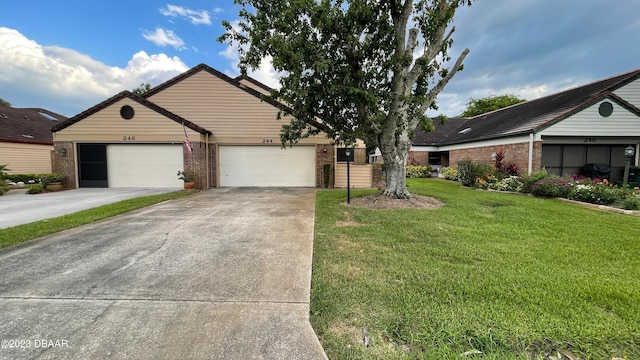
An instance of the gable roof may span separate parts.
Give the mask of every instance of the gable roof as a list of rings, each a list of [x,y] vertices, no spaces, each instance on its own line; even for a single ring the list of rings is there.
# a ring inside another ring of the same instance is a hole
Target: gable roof
[[[240,80],[245,79],[261,87],[271,90],[269,87],[247,76],[232,78],[211,67],[206,64],[202,63],[187,71],[151,89],[142,95],[144,98],[148,98],[160,92],[165,89],[170,87],[202,71],[204,71],[240,89],[257,98],[285,111],[292,112],[285,105],[267,97],[258,91],[241,83]]]
[[[258,87],[264,90],[265,91],[269,92],[273,90],[274,89],[257,80],[247,75],[240,75],[233,79],[236,81],[240,82],[243,80],[245,80]]]
[[[640,109],[615,95],[613,91],[640,77],[640,69],[628,72],[563,91],[537,99],[524,102],[473,117],[469,118],[464,124],[444,138],[439,139],[438,145],[449,145],[526,134],[542,130],[604,99],[609,98],[640,116]],[[463,134],[459,133],[463,126],[471,129]]]
[[[15,108],[8,106],[0,106],[0,141],[7,142],[28,143],[49,145],[53,144],[52,128],[68,118],[64,116],[42,108]]]
[[[54,133],[68,127],[98,112],[123,99],[127,98],[140,104],[180,124],[183,124],[187,127],[201,134],[212,134],[212,132],[199,126],[184,118],[171,112],[140,96],[129,91],[123,91],[118,94],[94,106],[55,126],[51,129]]]

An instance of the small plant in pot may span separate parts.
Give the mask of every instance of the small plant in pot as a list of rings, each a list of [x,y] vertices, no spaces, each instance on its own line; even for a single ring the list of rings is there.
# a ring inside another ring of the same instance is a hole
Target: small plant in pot
[[[62,182],[65,178],[65,176],[60,174],[54,173],[46,174],[42,176],[40,180],[43,187],[48,191],[57,191],[62,190],[63,187]]]
[[[195,188],[195,174],[193,171],[189,170],[185,170],[183,171],[179,171],[177,172],[178,178],[179,180],[183,180],[185,189],[191,189]]]

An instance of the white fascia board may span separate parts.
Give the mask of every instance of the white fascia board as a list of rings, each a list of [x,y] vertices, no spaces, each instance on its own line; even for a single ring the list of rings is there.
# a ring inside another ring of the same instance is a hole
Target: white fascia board
[[[437,151],[446,151],[466,149],[473,148],[478,148],[511,144],[526,143],[530,142],[529,134],[525,134],[519,136],[509,137],[487,140],[465,143],[450,145],[439,146]]]

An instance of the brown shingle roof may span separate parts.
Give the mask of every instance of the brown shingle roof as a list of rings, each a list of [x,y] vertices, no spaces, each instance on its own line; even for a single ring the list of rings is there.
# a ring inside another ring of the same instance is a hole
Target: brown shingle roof
[[[430,132],[425,132],[418,127],[415,131],[412,143],[415,146],[419,146],[438,145],[440,141],[448,136],[466,123],[469,120],[465,118],[448,118],[445,123],[440,122],[439,120],[434,118],[433,120],[434,131]]]
[[[64,122],[54,126],[51,130],[55,132],[59,131],[78,122],[87,117],[125,98],[127,98],[140,104],[176,122],[182,124],[191,129],[202,134],[212,134],[212,132],[193,123],[163,108],[148,100],[129,91],[123,91],[118,94],[82,112]]]
[[[470,118],[458,129],[445,138],[439,140],[440,145],[454,144],[519,135],[540,131],[564,119],[605,98],[609,98],[640,116],[640,110],[612,93],[617,89],[640,77],[640,68],[632,71],[553,94],[537,99],[521,103]],[[468,132],[461,134],[462,126],[470,128]]]
[[[44,144],[49,145],[53,143],[52,127],[66,120],[67,117],[50,111],[45,109],[35,108],[15,108],[7,106],[0,106],[0,141],[7,142],[16,142],[23,143]]]

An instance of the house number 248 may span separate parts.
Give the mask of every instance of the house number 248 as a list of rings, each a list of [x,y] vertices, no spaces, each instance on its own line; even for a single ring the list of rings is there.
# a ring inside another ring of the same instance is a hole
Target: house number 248
[[[266,139],[262,139],[262,143],[273,143],[273,140],[272,139],[268,139],[264,138]]]

